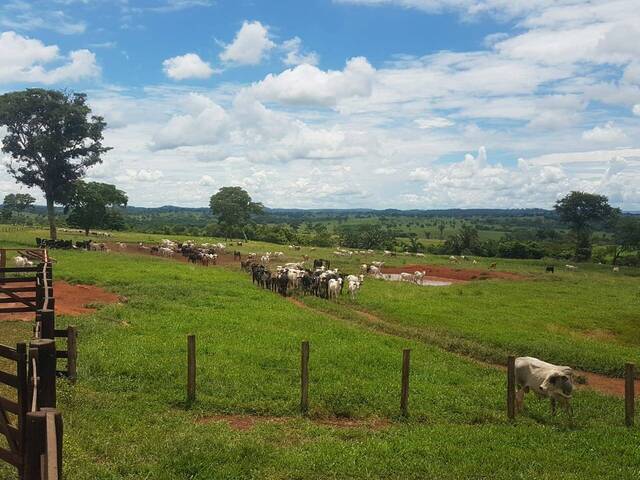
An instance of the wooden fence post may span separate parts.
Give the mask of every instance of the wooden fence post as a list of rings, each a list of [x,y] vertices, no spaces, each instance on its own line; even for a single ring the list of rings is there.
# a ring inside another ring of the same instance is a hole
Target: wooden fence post
[[[46,408],[37,412],[31,412],[26,415],[26,440],[24,452],[24,480],[40,480],[44,478],[48,480],[57,480],[61,478],[62,470],[62,445],[63,427],[61,414],[57,410]]]
[[[301,345],[301,397],[300,408],[303,415],[307,415],[309,408],[309,399],[308,395],[309,385],[309,374],[308,370],[309,356],[309,341],[303,341]]]
[[[410,357],[411,349],[404,349],[403,352],[402,373],[401,388],[401,404],[400,402],[402,416],[408,417],[409,389],[410,363]]]
[[[30,342],[30,349],[37,350],[37,370],[36,374],[38,379],[37,390],[37,403],[36,407],[39,409],[45,407],[56,408],[56,352],[55,341],[50,339],[35,339]],[[33,375],[32,364],[30,364],[31,371],[30,377]]]
[[[40,310],[37,316],[41,324],[40,329],[40,338],[45,339],[55,339],[55,315],[53,310]]]
[[[71,383],[75,383],[77,378],[77,328],[74,326],[68,326],[67,331],[67,374],[68,378]]]
[[[626,426],[631,427],[634,425],[635,406],[635,363],[626,363],[625,368],[625,422]]]
[[[187,375],[187,401],[190,403],[195,401],[196,395],[196,338],[194,334],[190,334],[187,338],[187,357],[188,362]]]
[[[509,419],[514,419],[516,415],[516,401],[515,390],[516,386],[515,377],[515,356],[509,356],[507,364],[507,414]]]

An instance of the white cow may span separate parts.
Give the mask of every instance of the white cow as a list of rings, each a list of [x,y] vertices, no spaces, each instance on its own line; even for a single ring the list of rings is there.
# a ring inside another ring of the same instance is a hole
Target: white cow
[[[568,264],[564,266],[569,270],[577,270],[577,267],[573,265]]]
[[[414,277],[413,276],[411,273],[403,272],[400,275],[400,279],[401,281],[412,282]]]
[[[328,283],[328,295],[329,299],[333,299],[337,300],[338,296],[340,292],[341,288],[340,289],[342,279],[330,279]]]
[[[417,285],[418,284],[422,285],[423,279],[426,275],[426,271],[417,271],[415,272],[414,273],[414,281]]]
[[[376,266],[370,266],[369,269],[369,274],[373,275],[375,277],[379,277],[381,274],[380,268]]]
[[[572,380],[573,372],[571,368],[566,366],[557,366],[532,357],[520,357],[515,359],[515,368],[516,384],[518,388],[516,394],[516,405],[517,411],[522,410],[525,394],[532,390],[538,397],[545,398],[550,398],[552,413],[555,414],[556,408],[556,404],[558,400],[570,415],[572,412],[570,401],[572,397],[573,385]]]
[[[356,281],[350,281],[348,285],[348,289],[350,296],[352,300],[355,300],[358,291],[360,287],[360,282]]]
[[[20,268],[33,266],[33,262],[29,260],[25,257],[20,256],[16,256],[14,259],[15,266]]]

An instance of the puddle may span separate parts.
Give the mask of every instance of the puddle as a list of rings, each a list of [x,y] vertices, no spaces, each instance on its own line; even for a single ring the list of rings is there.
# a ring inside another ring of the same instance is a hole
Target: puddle
[[[427,277],[423,277],[422,282],[417,283],[417,285],[428,286],[449,286],[453,283],[449,281],[438,280]],[[382,279],[390,281],[401,281],[401,274],[390,274],[386,273],[382,275]],[[406,283],[414,283],[414,281]]]

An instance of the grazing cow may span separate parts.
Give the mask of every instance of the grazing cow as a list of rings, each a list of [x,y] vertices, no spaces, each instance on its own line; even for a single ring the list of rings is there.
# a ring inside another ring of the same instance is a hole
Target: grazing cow
[[[401,281],[412,282],[413,280],[413,275],[409,273],[403,272],[400,275],[400,279]]]
[[[547,267],[546,265],[545,272],[548,273],[554,273],[555,271],[555,267],[552,265],[548,265]]]
[[[495,262],[491,264],[490,264],[488,268],[491,270],[495,270],[497,267],[497,263]]]
[[[474,259],[472,262],[472,264],[477,264],[478,263],[477,260]]]
[[[459,262],[458,258],[452,255],[452,256],[449,257],[449,262],[452,263],[459,263]]]
[[[425,257],[425,254],[423,253],[416,253],[415,256],[418,257]]]
[[[378,277],[381,275],[381,271],[379,267],[375,266],[370,266],[369,269],[369,274],[373,275],[374,277]]]
[[[424,277],[426,276],[426,271],[417,271],[415,272],[414,273],[414,281],[417,285],[418,284],[422,285]]]
[[[572,368],[565,366],[557,366],[532,357],[520,357],[515,359],[515,368],[516,384],[518,388],[516,394],[516,407],[517,411],[521,410],[523,406],[525,394],[532,390],[538,397],[550,399],[552,414],[556,414],[556,405],[558,401],[565,409],[570,416],[572,412],[570,401],[572,397],[573,385],[572,379],[573,373]]]
[[[577,267],[573,265],[568,264],[564,266],[569,270],[573,271],[577,270]]]
[[[619,268],[618,266],[614,266],[612,269],[613,272],[619,272]]]
[[[124,250],[128,249],[127,248],[127,244],[125,243],[120,242],[117,244],[119,249]]]

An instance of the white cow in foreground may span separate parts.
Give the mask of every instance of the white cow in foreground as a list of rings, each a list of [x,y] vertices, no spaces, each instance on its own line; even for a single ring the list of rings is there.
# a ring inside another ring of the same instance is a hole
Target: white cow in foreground
[[[517,389],[516,396],[516,410],[520,411],[523,406],[525,394],[532,390],[539,398],[550,398],[552,413],[555,414],[556,410],[556,403],[559,402],[571,416],[572,412],[570,401],[572,397],[573,385],[572,379],[573,373],[572,368],[565,366],[557,366],[532,357],[518,357],[515,361],[515,373]]]
[[[418,284],[422,285],[423,281],[423,279],[426,275],[426,271],[418,271],[414,272],[414,281],[417,285]]]

